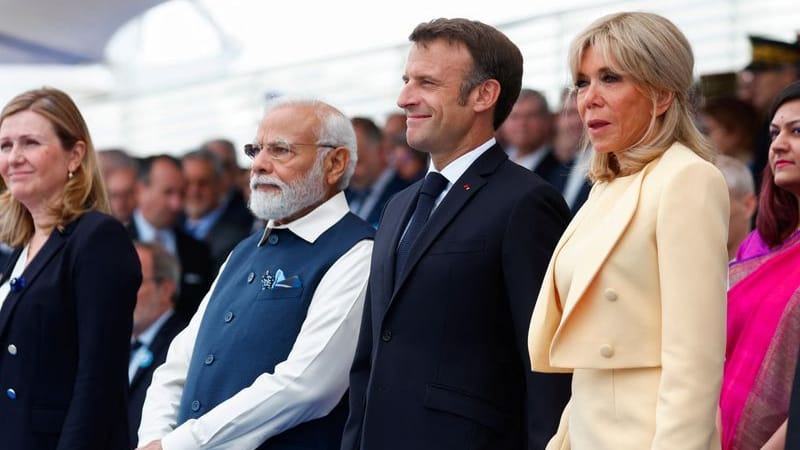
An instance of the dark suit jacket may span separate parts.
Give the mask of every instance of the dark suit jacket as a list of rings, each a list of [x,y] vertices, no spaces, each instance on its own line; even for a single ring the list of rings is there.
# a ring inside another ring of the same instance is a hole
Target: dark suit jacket
[[[115,218],[96,212],[88,212],[65,227],[63,231],[54,230],[42,248],[24,271],[25,287],[9,294],[0,310],[0,423],[0,447],[7,450],[83,449],[109,450],[126,448],[128,444],[127,415],[127,369],[133,311],[141,278],[141,270],[136,252],[122,225]],[[8,264],[14,264],[21,253],[17,249]]]
[[[563,190],[568,172],[569,169],[555,157],[553,149],[550,146],[539,151],[546,151],[546,155],[535,168],[528,167],[528,169],[533,171],[533,172],[552,185],[560,192]]]
[[[412,212],[421,181],[398,194],[388,203],[375,239],[369,285],[358,346],[351,373],[350,412],[341,449],[352,450],[464,450],[471,449],[502,450],[541,449],[554,433],[562,410],[570,395],[569,376],[531,373],[527,349],[527,334],[533,307],[552,252],[570,216],[558,192],[529,171],[508,160],[502,149],[497,145],[479,157],[457,181],[435,211],[410,252],[405,271],[398,281],[394,279],[396,247]]]
[[[379,225],[382,211],[389,199],[396,194],[410,185],[411,183],[403,179],[395,172],[389,182],[385,185],[373,207],[365,219],[372,226],[377,229]],[[346,195],[349,194],[349,190],[345,190]]]
[[[131,381],[129,391],[128,425],[130,438],[130,448],[136,448],[138,441],[138,428],[141,421],[142,409],[147,389],[151,382],[155,369],[165,361],[169,346],[176,335],[186,327],[187,321],[179,315],[173,314],[161,326],[148,349],[152,352],[153,358],[149,365],[138,369]]]
[[[181,266],[181,277],[180,292],[175,307],[176,313],[189,321],[210,287],[213,280],[212,265],[208,248],[205,243],[197,240],[178,227],[172,229],[175,235],[176,240],[177,256]],[[138,232],[133,219],[127,226],[129,234],[134,240],[138,239]]]

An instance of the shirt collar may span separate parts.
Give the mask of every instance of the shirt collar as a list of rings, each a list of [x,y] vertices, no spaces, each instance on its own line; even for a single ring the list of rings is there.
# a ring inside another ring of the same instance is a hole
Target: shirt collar
[[[276,225],[274,220],[269,220],[257,246],[263,245],[272,229],[287,229],[299,237],[308,242],[313,244],[317,238],[340,220],[349,212],[349,208],[344,193],[340,191],[332,197],[305,215],[287,224],[281,225]]]
[[[476,160],[485,152],[495,145],[496,141],[494,136],[487,141],[473,150],[469,151],[450,163],[439,172],[447,179],[450,185],[456,182],[471,165]],[[436,171],[432,162],[429,165],[428,172]]]
[[[156,335],[162,326],[174,313],[174,312],[171,308],[165,312],[155,321],[146,329],[135,338],[145,347],[149,347],[152,343]]]

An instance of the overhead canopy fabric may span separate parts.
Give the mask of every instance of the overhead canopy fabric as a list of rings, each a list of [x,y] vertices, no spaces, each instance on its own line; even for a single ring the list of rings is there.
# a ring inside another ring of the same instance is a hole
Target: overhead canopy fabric
[[[106,44],[111,37],[124,23],[165,0],[82,0],[78,2],[43,0],[0,0],[0,51],[0,64],[71,64],[94,63],[103,61]]]

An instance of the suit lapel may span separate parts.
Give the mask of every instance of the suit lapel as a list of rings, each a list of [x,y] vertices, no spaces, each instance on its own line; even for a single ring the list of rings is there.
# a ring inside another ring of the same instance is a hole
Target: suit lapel
[[[388,238],[387,242],[388,248],[381,249],[381,255],[390,255],[385,260],[383,267],[383,279],[385,283],[381,290],[384,298],[390,299],[394,291],[395,281],[395,276],[396,252],[405,227],[411,216],[415,207],[415,202],[418,193],[422,186],[422,179],[410,187],[398,194],[397,202],[399,206],[397,215],[393,218],[386,218],[387,220],[383,220],[379,228],[379,232],[384,231],[388,234]]]
[[[494,172],[500,164],[507,159],[506,154],[499,146],[495,145],[478,158],[451,187],[445,197],[432,214],[410,251],[404,272],[400,275],[400,279],[394,286],[392,297],[396,295],[400,287],[404,284],[412,270],[441,233],[455,218],[459,212],[469,201],[486,183],[486,177]]]
[[[77,221],[73,221],[63,233],[53,229],[53,231],[39,252],[25,269],[22,276],[25,280],[26,286],[22,288],[19,292],[10,292],[0,310],[0,336],[4,333],[8,321],[15,307],[24,296],[31,286],[50,260],[60,251],[66,241],[66,236]]]
[[[634,179],[611,210],[596,224],[591,226],[599,231],[598,235],[599,239],[593,240],[593,245],[587,246],[574,270],[569,292],[565,304],[564,312],[561,323],[565,323],[568,317],[583,296],[587,288],[626,229],[637,209],[643,181],[651,166],[647,166],[636,174]],[[557,253],[574,232],[578,225],[570,224],[556,250]]]

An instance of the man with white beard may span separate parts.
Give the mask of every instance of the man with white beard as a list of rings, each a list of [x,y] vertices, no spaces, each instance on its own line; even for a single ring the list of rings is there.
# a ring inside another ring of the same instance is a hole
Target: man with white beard
[[[139,440],[144,449],[338,449],[347,412],[348,371],[354,355],[369,271],[373,228],[350,212],[342,190],[348,186],[356,161],[356,137],[348,118],[331,106],[315,100],[284,100],[268,109],[258,128],[256,143],[245,146],[245,152],[252,158],[250,210],[268,223],[264,231],[248,237],[235,247],[189,325],[173,340],[165,363],[156,370],[144,404]]]

